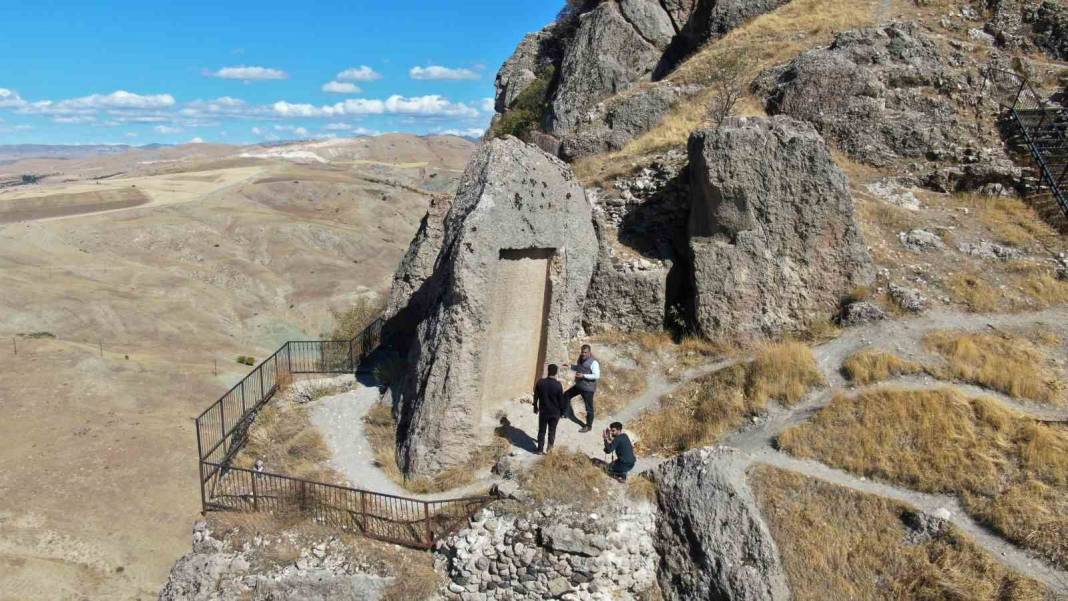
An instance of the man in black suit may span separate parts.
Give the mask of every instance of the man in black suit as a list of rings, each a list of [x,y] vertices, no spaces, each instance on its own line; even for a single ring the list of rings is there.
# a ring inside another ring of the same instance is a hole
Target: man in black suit
[[[534,413],[539,414],[538,441],[538,455],[552,450],[555,440],[556,429],[560,418],[567,411],[567,401],[565,400],[562,386],[556,378],[559,367],[555,364],[549,364],[548,369],[548,376],[539,380],[535,385],[533,407]],[[548,447],[545,446],[545,438],[548,432]]]

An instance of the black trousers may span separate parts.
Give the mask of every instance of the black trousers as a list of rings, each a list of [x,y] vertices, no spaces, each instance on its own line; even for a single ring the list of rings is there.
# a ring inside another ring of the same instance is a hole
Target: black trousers
[[[560,417],[546,417],[543,415],[539,415],[538,434],[537,442],[539,452],[546,450],[545,443],[546,432],[548,434],[548,449],[552,449],[554,445],[557,427]]]
[[[576,385],[569,388],[564,394],[565,398],[568,402],[569,418],[577,423],[580,423],[575,415],[574,411],[570,405],[570,401],[576,396],[581,395],[585,406],[586,418],[585,427],[592,428],[594,417],[594,406],[593,402],[594,396],[594,391],[584,390],[580,389]]]
[[[621,480],[626,480],[628,474],[633,468],[635,464],[623,464],[617,459],[612,462],[608,467],[609,474]]]

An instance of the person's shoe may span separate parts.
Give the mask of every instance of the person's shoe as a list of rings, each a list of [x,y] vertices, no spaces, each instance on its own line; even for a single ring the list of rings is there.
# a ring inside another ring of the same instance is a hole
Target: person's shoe
[[[580,428],[579,432],[582,433],[590,432],[591,430],[592,429],[588,426],[583,426],[585,427]]]

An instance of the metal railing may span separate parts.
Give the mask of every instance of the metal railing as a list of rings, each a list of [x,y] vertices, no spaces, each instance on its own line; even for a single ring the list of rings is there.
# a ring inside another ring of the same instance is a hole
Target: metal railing
[[[1064,216],[1068,217],[1068,108],[1052,103],[1039,94],[1025,77],[1012,71],[990,70],[986,79],[994,84],[1002,110],[1003,118],[1009,122],[1011,133],[1009,141],[1025,147],[1037,167],[1042,185],[1046,188]]]
[[[449,532],[494,499],[483,496],[437,501],[424,501],[232,466],[231,461],[244,444],[248,429],[258,412],[296,374],[353,373],[380,342],[383,320],[379,317],[352,340],[316,341],[289,341],[261,363],[195,419],[202,511],[223,510],[280,513],[298,512],[321,523],[361,533],[369,537],[418,548],[431,548],[435,539]]]

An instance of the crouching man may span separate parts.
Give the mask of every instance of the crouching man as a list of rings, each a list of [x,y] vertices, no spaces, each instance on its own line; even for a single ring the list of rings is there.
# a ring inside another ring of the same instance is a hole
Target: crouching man
[[[628,435],[623,432],[623,425],[619,422],[614,422],[603,432],[604,450],[606,454],[616,454],[613,462],[607,466],[608,474],[621,481],[625,481],[629,472],[634,467],[636,460],[632,443]]]

